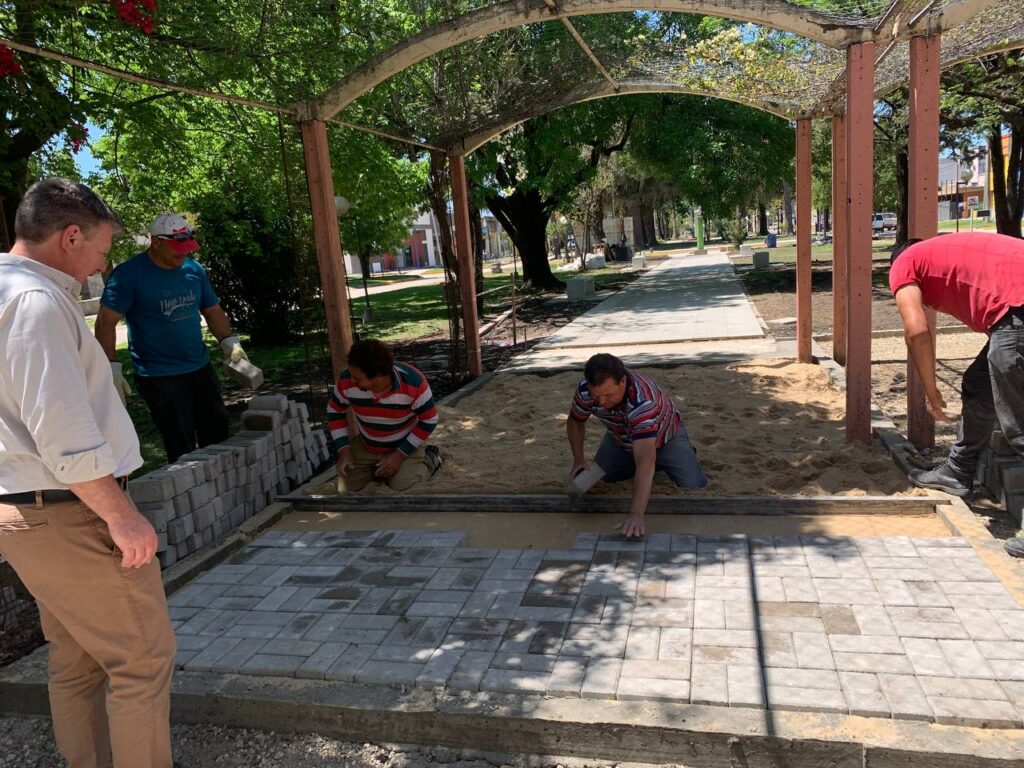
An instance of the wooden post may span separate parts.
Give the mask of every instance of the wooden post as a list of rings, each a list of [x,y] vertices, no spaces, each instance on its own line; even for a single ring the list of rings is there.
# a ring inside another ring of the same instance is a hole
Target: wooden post
[[[938,214],[936,202],[936,193],[939,183],[939,149],[940,35],[913,38],[910,42],[909,185],[909,238],[926,239],[938,234]],[[907,383],[908,439],[919,449],[931,447],[935,444],[934,421],[927,412],[924,388],[913,364],[908,358],[907,371]],[[934,344],[936,321],[934,310],[926,309],[932,340]]]
[[[832,117],[832,166],[833,258],[832,276],[833,298],[833,330],[832,351],[833,359],[841,365],[845,365],[847,356],[847,280],[849,259],[848,240],[848,211],[846,145],[846,121],[844,115]]]
[[[797,120],[796,134],[797,254],[796,276],[797,290],[797,357],[799,362],[808,363],[812,361],[811,346],[812,336],[811,281],[811,159],[812,120],[808,119]]]
[[[513,336],[513,349],[517,344],[517,331],[516,308],[516,289],[515,274],[511,272],[510,276],[511,292],[511,320]]]
[[[332,371],[336,380],[345,366],[348,351],[353,341],[352,324],[345,283],[346,275],[334,198],[334,191],[325,123],[317,119],[300,123],[306,173],[309,191],[314,237],[323,293]]]
[[[846,436],[848,441],[871,442],[871,349],[873,165],[873,126],[875,42],[852,44],[847,50],[847,102],[846,115],[849,267],[848,272],[848,331],[846,377]]]
[[[454,211],[455,243],[458,262],[458,274],[463,311],[463,320],[468,369],[471,376],[477,377],[482,374],[482,361],[476,301],[475,278],[469,215],[467,183],[465,173],[465,165],[463,155],[449,155],[449,167]]]

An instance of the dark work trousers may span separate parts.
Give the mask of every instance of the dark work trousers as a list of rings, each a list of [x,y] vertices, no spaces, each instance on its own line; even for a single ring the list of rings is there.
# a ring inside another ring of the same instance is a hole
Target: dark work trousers
[[[1024,308],[1012,308],[990,329],[988,342],[965,372],[962,385],[962,416],[958,431],[958,439],[950,451],[949,463],[954,472],[965,477],[974,477],[978,458],[985,449],[997,424],[1010,444],[1024,457]]]
[[[134,376],[139,392],[146,402],[153,420],[161,434],[169,463],[175,462],[179,456],[200,447],[224,441],[229,436],[227,411],[222,399],[218,380],[211,364],[207,363],[204,367],[191,373],[159,377]]]

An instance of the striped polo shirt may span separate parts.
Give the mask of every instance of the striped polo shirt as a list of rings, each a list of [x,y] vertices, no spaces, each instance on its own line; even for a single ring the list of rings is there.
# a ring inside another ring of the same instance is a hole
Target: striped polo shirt
[[[347,417],[348,409],[352,410],[362,443],[371,453],[386,454],[396,450],[407,456],[426,441],[438,423],[438,413],[429,384],[423,373],[413,366],[405,363],[397,363],[392,367],[392,387],[379,395],[356,386],[348,370],[343,371],[332,393],[327,406],[328,425],[336,451],[351,445]]]
[[[603,408],[591,397],[587,381],[583,379],[577,387],[569,417],[577,421],[585,421],[592,415],[605,425],[618,445],[627,450],[632,450],[632,441],[651,438],[656,439],[656,447],[660,448],[675,437],[682,424],[682,417],[669,395],[650,379],[627,368],[625,397],[619,404],[609,409]]]

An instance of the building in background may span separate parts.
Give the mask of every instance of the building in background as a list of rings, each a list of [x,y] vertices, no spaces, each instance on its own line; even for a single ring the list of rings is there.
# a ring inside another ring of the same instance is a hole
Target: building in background
[[[404,244],[392,251],[371,256],[369,260],[369,268],[370,274],[396,271],[432,268],[441,266],[440,247],[437,237],[437,221],[432,213],[428,212],[419,216],[410,226],[409,235]],[[360,276],[362,272],[358,256],[347,251],[344,253],[347,275]]]

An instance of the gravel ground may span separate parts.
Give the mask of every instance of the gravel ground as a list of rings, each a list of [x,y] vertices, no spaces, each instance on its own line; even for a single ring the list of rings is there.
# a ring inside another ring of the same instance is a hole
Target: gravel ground
[[[174,726],[172,733],[177,768],[190,768],[519,768],[528,765],[532,768],[567,768],[561,764],[521,759],[508,763],[492,759],[468,758],[446,748],[404,748],[346,742],[317,735],[301,735],[204,725]],[[62,768],[65,764],[55,751],[50,723],[46,717],[0,717],[0,768]],[[616,768],[615,764],[578,761],[571,762],[573,768],[595,765]]]

